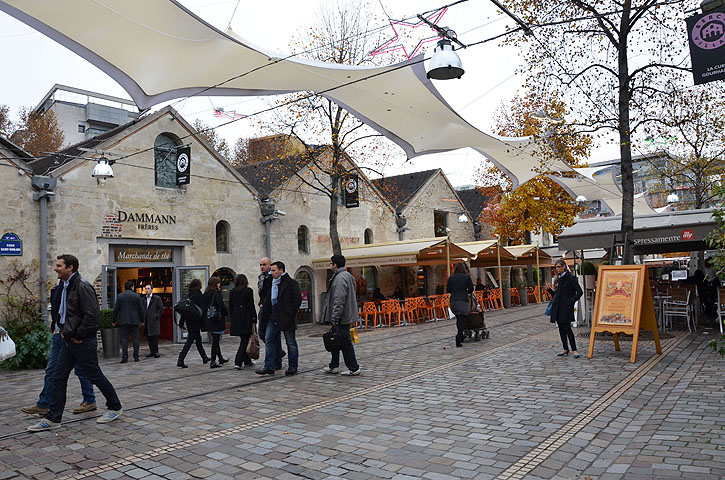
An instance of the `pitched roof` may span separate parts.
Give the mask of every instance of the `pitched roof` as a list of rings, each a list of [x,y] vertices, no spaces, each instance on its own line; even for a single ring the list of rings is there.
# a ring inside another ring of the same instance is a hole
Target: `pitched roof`
[[[482,194],[477,188],[458,190],[456,192],[467,210],[474,220],[478,219],[490,199]]]
[[[439,169],[435,169],[418,172],[407,173],[402,175],[378,178],[371,181],[393,206],[397,212],[402,211],[417,192],[431,177],[439,171]]]
[[[34,157],[19,146],[14,143],[8,139],[0,135],[0,145],[7,149],[16,158],[11,158],[10,160],[17,164],[22,168],[26,170],[29,170],[28,163]]]
[[[84,148],[92,149],[101,144],[107,139],[112,137],[122,131],[144,119],[138,118],[129,122],[102,133],[90,139],[77,143],[48,156],[31,161],[29,164],[35,175],[46,175],[67,163],[87,153],[79,149]]]
[[[306,154],[297,154],[250,164],[237,167],[237,172],[245,178],[258,192],[262,198],[268,198],[269,194],[291,178],[298,172],[309,164],[311,160],[311,156]],[[318,147],[312,153],[317,154],[323,150]]]

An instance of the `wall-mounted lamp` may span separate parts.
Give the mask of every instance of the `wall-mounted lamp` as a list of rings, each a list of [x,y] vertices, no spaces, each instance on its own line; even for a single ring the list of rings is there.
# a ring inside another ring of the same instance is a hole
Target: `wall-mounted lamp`
[[[461,213],[458,218],[458,222],[461,223],[468,223],[469,219],[467,214],[463,213]]]

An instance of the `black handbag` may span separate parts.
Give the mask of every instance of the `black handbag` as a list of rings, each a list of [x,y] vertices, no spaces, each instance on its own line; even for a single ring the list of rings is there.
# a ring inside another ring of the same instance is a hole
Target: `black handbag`
[[[323,340],[325,348],[328,352],[338,351],[342,349],[342,339],[338,331],[337,331],[334,326],[331,330],[323,334]]]

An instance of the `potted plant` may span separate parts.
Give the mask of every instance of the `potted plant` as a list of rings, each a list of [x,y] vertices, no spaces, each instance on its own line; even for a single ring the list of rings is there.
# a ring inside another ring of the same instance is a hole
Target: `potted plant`
[[[585,289],[595,289],[597,270],[594,264],[588,261],[584,261],[581,266],[581,271],[584,276],[585,284]]]
[[[103,309],[100,313],[101,336],[104,358],[118,358],[120,350],[120,329],[112,325],[113,309]]]
[[[528,297],[527,282],[523,280],[519,279],[516,283],[516,287],[518,291],[519,295],[520,303],[523,307],[528,305]]]
[[[507,278],[502,278],[502,299],[504,308],[510,308],[511,306],[510,280]]]

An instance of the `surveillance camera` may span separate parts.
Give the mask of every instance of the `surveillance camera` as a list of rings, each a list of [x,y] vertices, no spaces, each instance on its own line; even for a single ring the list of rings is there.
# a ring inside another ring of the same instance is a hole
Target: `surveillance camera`
[[[275,214],[283,216],[287,215],[286,212],[279,210],[277,210],[276,209]]]

